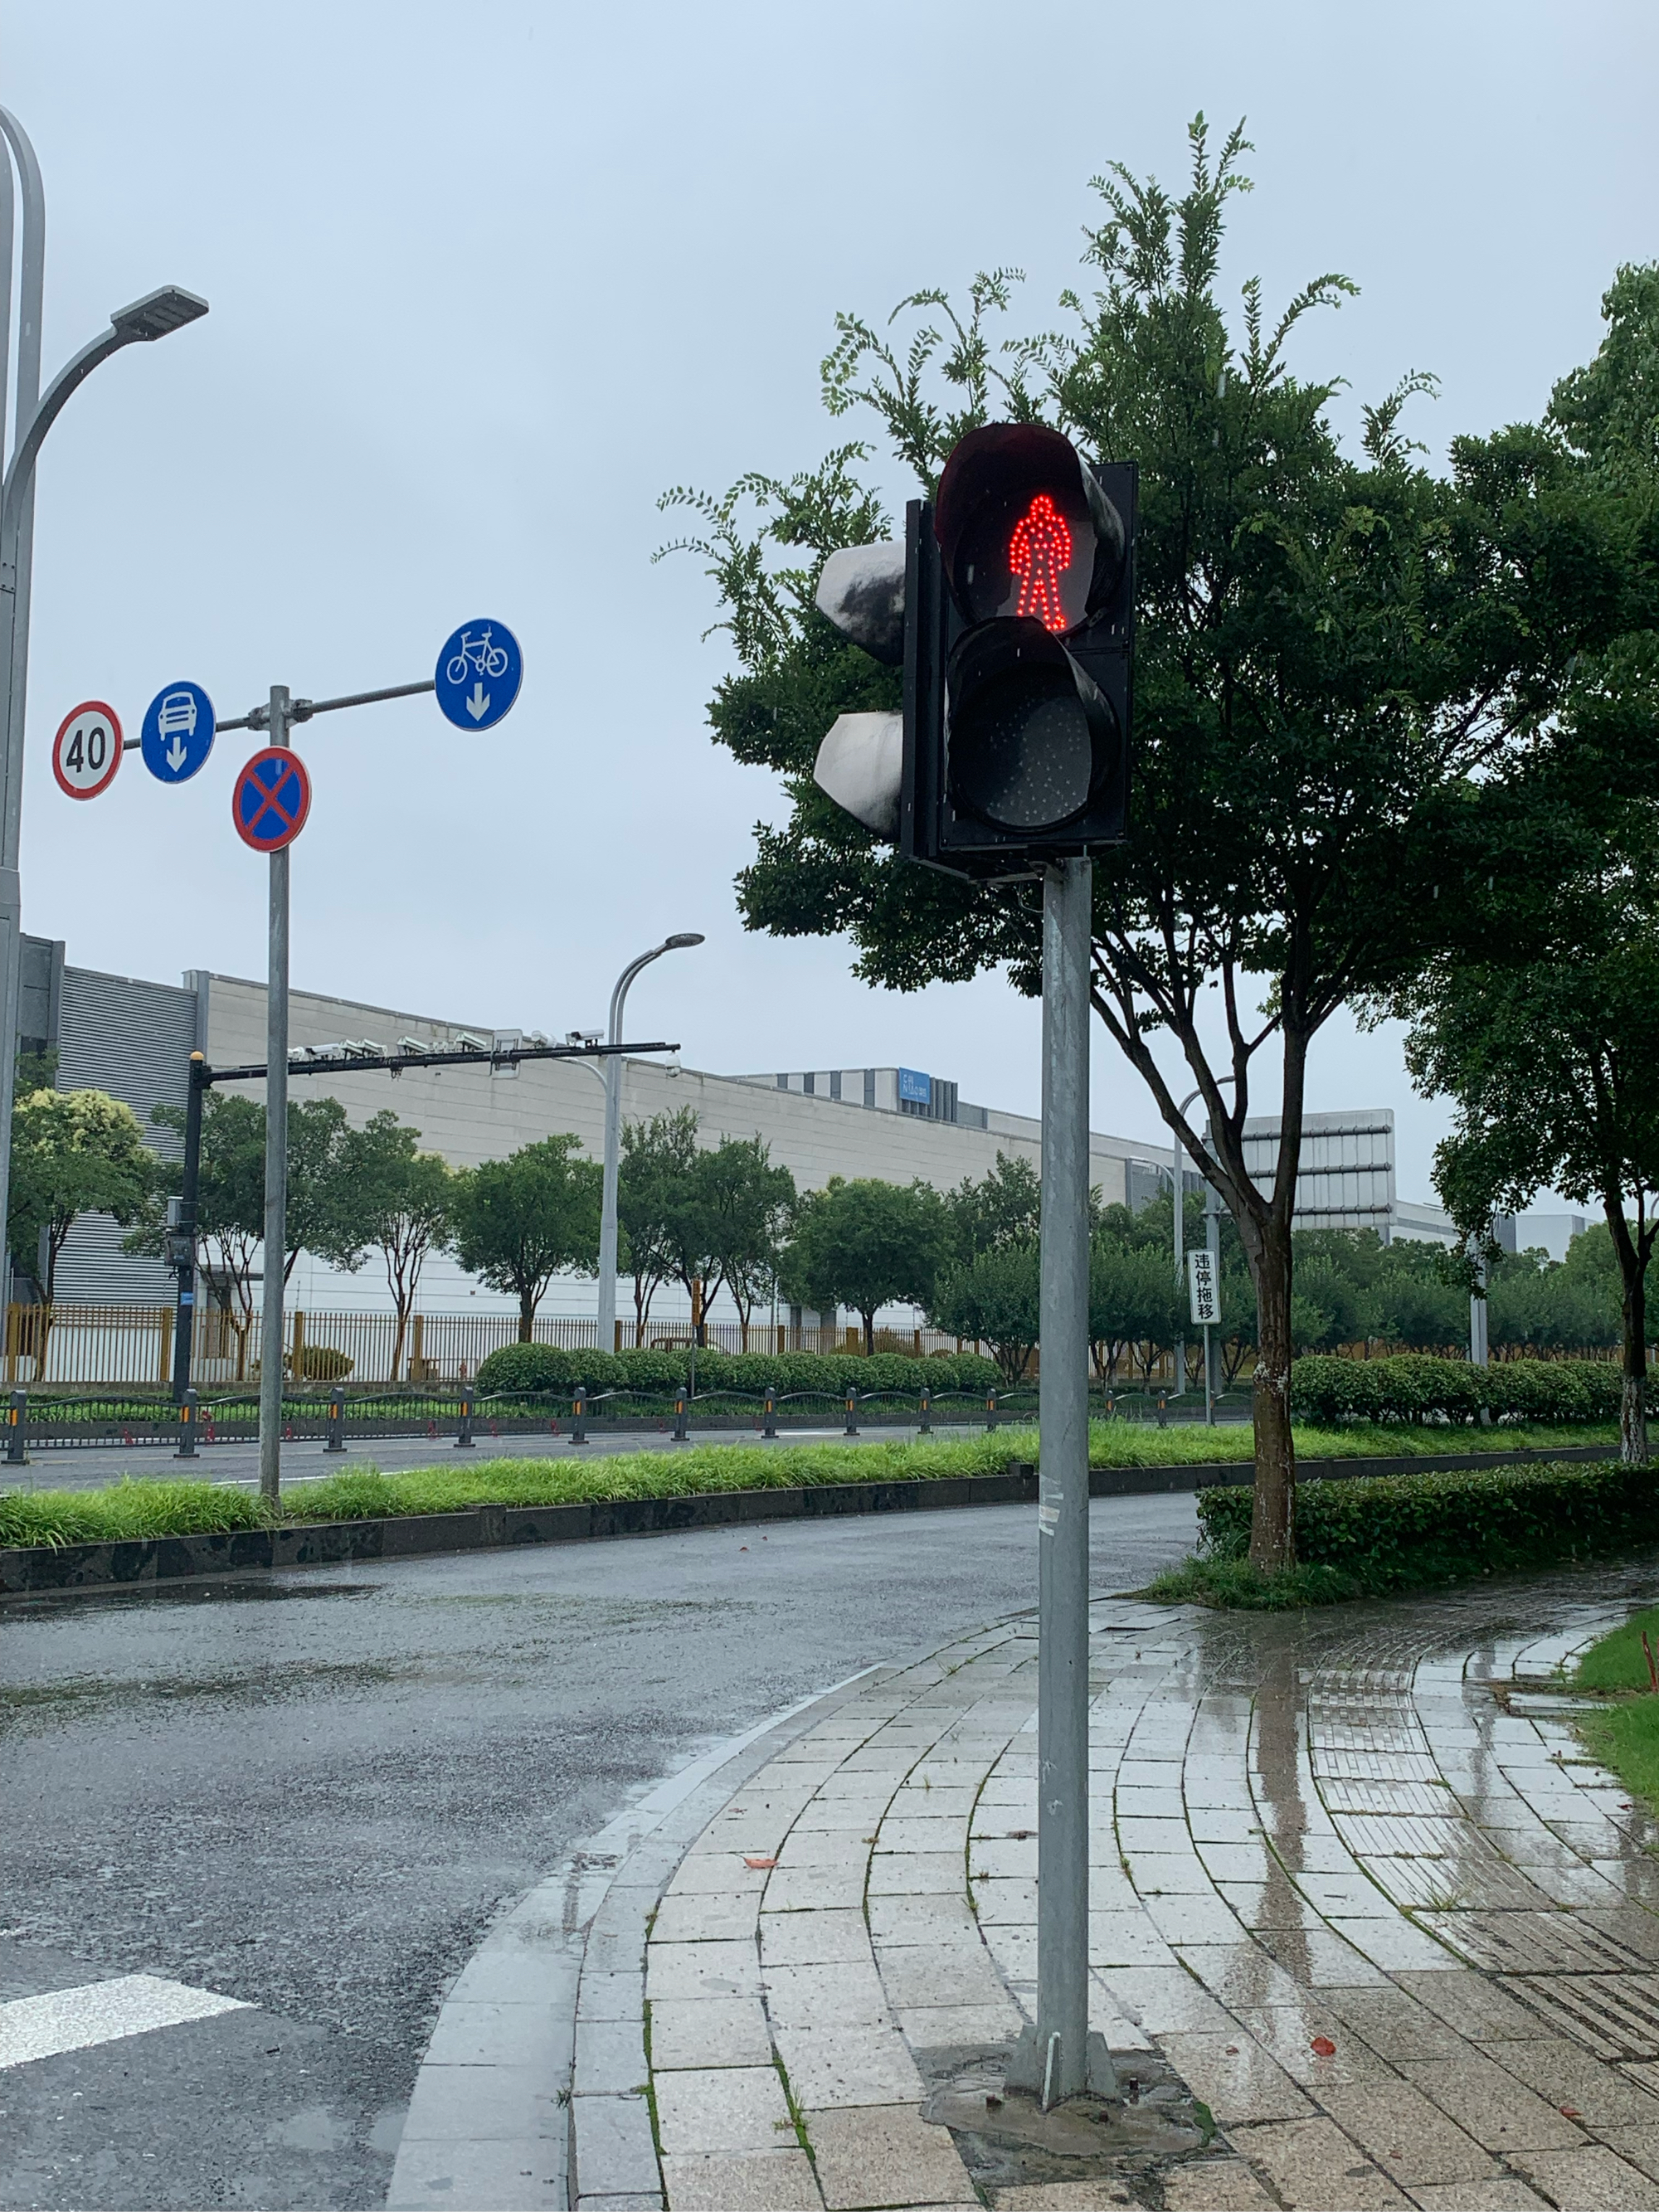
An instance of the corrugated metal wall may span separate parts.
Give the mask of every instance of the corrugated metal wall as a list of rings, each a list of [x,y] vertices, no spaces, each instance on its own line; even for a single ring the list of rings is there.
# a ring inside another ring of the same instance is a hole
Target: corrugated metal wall
[[[189,1058],[198,1038],[198,1002],[191,990],[64,966],[58,1032],[59,1089],[100,1089],[132,1106],[157,1154],[172,1160],[180,1156],[180,1141],[172,1131],[151,1127],[150,1112],[156,1104],[185,1105]],[[173,1279],[160,1261],[131,1255],[120,1250],[123,1231],[106,1217],[84,1216],[72,1228],[58,1267],[56,1292],[60,1302],[172,1304]]]

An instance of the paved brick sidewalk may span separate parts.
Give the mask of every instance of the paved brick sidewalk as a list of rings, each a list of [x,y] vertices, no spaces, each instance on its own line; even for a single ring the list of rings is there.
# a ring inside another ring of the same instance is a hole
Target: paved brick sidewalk
[[[903,1670],[878,1670],[760,1768],[702,1829],[669,1878],[653,1918],[589,1944],[580,1984],[572,2119],[575,2200],[586,2212],[786,2212],[989,2203],[1008,2212],[1140,2204],[1164,2212],[1363,2212],[1413,2204],[1427,2212],[1596,2211],[1659,2206],[1659,1837],[1579,1750],[1551,1684],[1564,1657],[1654,1590],[1651,1570],[1601,1577],[1592,1607],[1582,1580],[1280,1621],[1097,1602],[1093,1615],[1091,2011],[1127,2077],[1153,2101],[1190,2090],[1219,2131],[1176,2158],[1036,2161],[1000,2136],[993,2106],[983,2134],[925,2122],[923,2102],[1009,2042],[1032,2002],[1035,1971],[1035,1638],[1029,1618],[988,1629]]]

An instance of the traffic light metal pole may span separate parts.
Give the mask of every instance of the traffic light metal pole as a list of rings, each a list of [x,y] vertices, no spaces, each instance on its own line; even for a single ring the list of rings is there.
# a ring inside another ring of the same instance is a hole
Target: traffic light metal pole
[[[204,1055],[198,1050],[191,1056],[185,1119],[182,1186],[178,1224],[175,1268],[178,1287],[173,1358],[173,1397],[181,1405],[191,1382],[196,1279],[196,1237],[198,1206],[202,1119],[207,1073]]]
[[[1088,1121],[1092,864],[1086,857],[1049,866],[1043,872],[1042,1154],[1039,1421],[1038,1882],[1037,2009],[1035,2027],[1024,2030],[1009,2066],[1009,2082],[1036,2091],[1044,2108],[1089,2089],[1110,2095],[1116,2087],[1103,2039],[1088,2033],[1089,1782]]]
[[[283,1273],[287,1241],[289,914],[289,847],[270,854],[267,1033],[265,1200],[263,1269],[259,1437],[260,1494],[273,1507],[279,1499],[284,1344]],[[273,684],[269,693],[268,744],[283,748],[289,744],[290,693],[287,685]]]

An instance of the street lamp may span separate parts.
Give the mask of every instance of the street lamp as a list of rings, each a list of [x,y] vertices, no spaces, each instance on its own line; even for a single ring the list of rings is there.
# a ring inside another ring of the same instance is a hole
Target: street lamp
[[[598,1344],[599,1351],[610,1352],[615,1342],[618,1231],[617,1216],[622,1073],[622,1056],[614,1053],[606,1060],[602,1218],[600,1238],[598,1308]],[[617,980],[611,1002],[608,1041],[613,1048],[622,1041],[622,1020],[627,994],[634,979],[643,969],[670,951],[694,947],[706,941],[701,933],[678,933],[629,963]]]
[[[43,181],[33,146],[14,114],[0,107],[0,131],[15,162],[22,204],[21,295],[12,455],[0,485],[0,1224],[9,1209],[9,1145],[21,986],[21,885],[19,870],[35,465],[44,440],[71,394],[101,362],[129,344],[154,342],[209,313],[207,301],[178,287],[163,287],[112,314],[109,326],[72,357],[40,395],[40,336],[44,286],[45,213]],[[0,299],[9,316],[11,295],[13,203],[11,162],[0,149]],[[5,350],[0,340],[0,435],[3,435]],[[9,1299],[10,1260],[8,1252],[0,1287]]]

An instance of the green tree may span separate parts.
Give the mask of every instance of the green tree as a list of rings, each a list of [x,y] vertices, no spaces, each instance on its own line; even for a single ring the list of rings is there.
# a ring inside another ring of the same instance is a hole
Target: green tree
[[[1097,1374],[1109,1387],[1115,1383],[1120,1360],[1143,1346],[1147,1373],[1157,1353],[1174,1341],[1180,1331],[1184,1310],[1174,1276],[1173,1238],[1167,1229],[1160,1238],[1155,1227],[1121,1205],[1103,1208],[1091,1238],[1089,1328],[1092,1361]],[[1164,1207],[1166,1222],[1173,1218],[1167,1204]]]
[[[457,1178],[441,1156],[419,1149],[420,1131],[399,1122],[391,1109],[381,1109],[361,1128],[346,1133],[342,1165],[350,1197],[352,1227],[362,1242],[352,1265],[360,1265],[368,1249],[380,1251],[397,1317],[390,1379],[397,1381],[402,1367],[408,1326],[425,1260],[433,1250],[444,1249],[453,1236]]]
[[[949,1264],[937,1279],[929,1310],[934,1325],[963,1338],[988,1342],[1005,1383],[1012,1388],[1024,1378],[1039,1337],[1040,1255],[1038,1243],[1030,1237],[989,1243],[967,1258]]]
[[[1250,1558],[1266,1569],[1293,1559],[1291,1230],[1308,1051],[1343,1003],[1409,970],[1436,926],[1430,891],[1437,854],[1540,743],[1571,654],[1620,626],[1618,550],[1581,503],[1561,514],[1553,494],[1571,471],[1556,441],[1526,432],[1455,447],[1450,481],[1414,464],[1401,410],[1430,380],[1412,375],[1364,411],[1361,455],[1345,455],[1327,411],[1337,380],[1293,375],[1287,349],[1309,313],[1355,290],[1344,276],[1316,277],[1273,323],[1252,279],[1236,332],[1216,289],[1224,216],[1247,142],[1235,131],[1213,160],[1202,118],[1193,125],[1191,182],[1180,199],[1118,167],[1097,181],[1105,213],[1087,237],[1093,297],[1066,296],[1068,330],[995,345],[989,319],[1010,302],[1010,271],[976,279],[965,314],[933,290],[904,303],[921,318],[908,345],[848,315],[823,370],[831,411],[868,406],[925,492],[959,435],[991,416],[1049,418],[1091,453],[1140,461],[1135,808],[1128,843],[1096,865],[1094,1007],[1236,1220],[1257,1295],[1256,1486]],[[710,708],[717,740],[783,775],[793,811],[782,827],[763,829],[738,891],[747,925],[781,934],[850,934],[865,978],[902,989],[1006,963],[1021,989],[1038,985],[1037,900],[1021,887],[971,886],[902,866],[811,784],[814,752],[836,712],[896,704],[896,678],[838,638],[810,605],[818,566],[835,545],[886,535],[885,517],[855,472],[866,449],[851,444],[787,483],[751,473],[723,498],[667,495],[696,509],[739,662]],[[1276,1058],[1283,1132],[1277,1177],[1261,1192],[1247,1172],[1243,1132],[1262,1055]],[[1177,1080],[1152,1053],[1153,1030],[1170,1036],[1188,1068]],[[1207,1112],[1208,1142],[1176,1105],[1190,1080]]]
[[[1468,1344],[1469,1323],[1468,1285],[1455,1255],[1425,1240],[1398,1239],[1381,1249],[1373,1283],[1370,1334],[1391,1346],[1419,1352],[1448,1352]]]
[[[747,1330],[755,1304],[772,1295],[780,1252],[798,1195],[793,1177],[787,1169],[772,1165],[767,1144],[757,1135],[749,1139],[727,1139],[698,1156],[694,1186],[704,1215],[710,1297],[723,1285],[737,1306],[742,1328]]]
[[[1495,1215],[1524,1210],[1540,1188],[1554,1188],[1576,1202],[1601,1207],[1620,1270],[1624,1378],[1621,1428],[1624,1456],[1646,1460],[1647,1271],[1659,1224],[1659,909],[1652,890],[1659,841],[1644,813],[1622,854],[1606,848],[1575,882],[1553,884],[1528,959],[1445,958],[1431,965],[1397,1003],[1413,1020],[1406,1056],[1418,1089],[1453,1100],[1454,1133],[1437,1148],[1434,1175],[1442,1199],[1465,1236],[1489,1241]]]
[[[906,1187],[873,1179],[832,1177],[822,1190],[806,1194],[796,1207],[789,1243],[781,1256],[780,1276],[788,1297],[815,1306],[847,1305],[860,1314],[866,1353],[873,1350],[874,1313],[883,1306],[901,1300],[927,1306],[948,1249],[948,1218],[940,1194],[919,1179]]]
[[[603,1173],[599,1164],[580,1158],[580,1140],[572,1134],[557,1134],[521,1147],[506,1158],[460,1172],[456,1178],[453,1247],[461,1266],[489,1286],[515,1294],[520,1303],[520,1341],[531,1341],[536,1310],[554,1275],[566,1269],[591,1275],[597,1272]]]
[[[210,1089],[204,1100],[197,1218],[197,1270],[209,1301],[223,1316],[236,1341],[236,1380],[248,1378],[250,1335],[254,1316],[254,1267],[262,1258],[264,1211],[266,1115],[262,1102]],[[360,1187],[353,1172],[346,1111],[337,1099],[325,1097],[289,1102],[287,1228],[283,1279],[287,1284],[301,1249],[348,1271],[360,1265],[370,1237]],[[124,1245],[131,1250],[158,1255],[165,1247],[164,1197],[181,1188],[182,1169],[176,1161],[162,1165],[155,1193]],[[163,1104],[152,1109],[151,1122],[183,1136],[185,1109]]]
[[[632,1273],[635,1321],[635,1346],[644,1345],[652,1298],[663,1282],[672,1279],[675,1270],[671,1225],[685,1183],[696,1170],[699,1119],[694,1109],[686,1108],[642,1122],[623,1124],[618,1184],[618,1218],[625,1245],[625,1262]]]
[[[1622,1289],[1619,1261],[1605,1224],[1597,1224],[1595,1231],[1605,1265],[1553,1261],[1543,1249],[1490,1255],[1486,1295],[1489,1346],[1494,1353],[1504,1357],[1592,1352],[1620,1345],[1622,1331]],[[1590,1240],[1583,1236],[1575,1240],[1575,1249]]]
[[[966,1262],[989,1250],[1036,1242],[1040,1232],[1041,1186],[1038,1173],[1030,1162],[998,1152],[994,1168],[979,1182],[969,1177],[944,1195],[953,1249],[959,1261]]]
[[[94,1088],[66,1091],[41,1087],[16,1100],[13,1113],[8,1237],[11,1250],[31,1261],[44,1242],[46,1265],[42,1292],[48,1309],[54,1299],[56,1267],[72,1224],[82,1213],[106,1213],[125,1226],[141,1218],[160,1182],[161,1164],[144,1143],[143,1128],[131,1108]]]
[[[794,1180],[787,1170],[772,1166],[767,1145],[758,1135],[747,1140],[725,1137],[716,1147],[692,1149],[682,1169],[665,1180],[658,1247],[666,1260],[668,1273],[683,1284],[696,1308],[696,1341],[707,1342],[707,1313],[723,1286],[732,1296],[745,1328],[757,1298],[771,1293],[780,1246],[795,1197]]]

